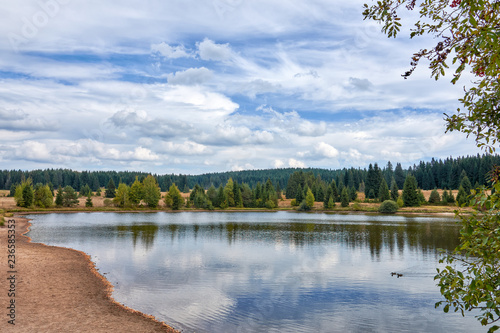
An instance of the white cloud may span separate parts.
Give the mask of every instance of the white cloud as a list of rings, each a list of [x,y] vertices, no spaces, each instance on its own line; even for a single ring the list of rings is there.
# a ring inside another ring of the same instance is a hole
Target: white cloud
[[[288,161],[288,163],[289,167],[296,168],[305,168],[306,166],[306,164],[304,162],[296,160],[297,159],[290,158]]]
[[[179,71],[173,74],[168,74],[168,83],[175,85],[196,85],[205,83],[213,78],[213,72],[205,67],[199,68],[190,68],[184,71]]]
[[[315,151],[319,154],[327,158],[334,158],[338,156],[339,155],[339,151],[332,146],[324,142],[320,142],[316,148],[315,146]]]
[[[174,59],[178,58],[189,57],[190,55],[183,45],[174,46],[170,46],[170,45],[164,42],[162,42],[158,44],[152,44],[151,46],[151,50],[153,53],[157,53],[164,57],[168,59]]]
[[[214,152],[206,146],[195,142],[190,141],[186,141],[182,143],[166,142],[162,143],[161,150],[167,153],[174,155],[206,155]]]
[[[276,159],[278,160],[274,160],[272,166],[273,164],[273,168],[282,168],[285,164],[282,160]]]
[[[230,44],[218,44],[207,38],[201,42],[197,44],[200,57],[203,60],[225,61],[232,59],[233,53],[229,45]]]
[[[14,155],[22,160],[35,161],[46,163],[53,161],[51,153],[46,144],[34,141],[27,141],[23,143],[18,147],[14,151]]]

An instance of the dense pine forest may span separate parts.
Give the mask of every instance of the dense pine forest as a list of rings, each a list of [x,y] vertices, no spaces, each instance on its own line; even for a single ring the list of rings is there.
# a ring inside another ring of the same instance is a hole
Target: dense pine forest
[[[411,173],[416,179],[419,188],[426,190],[437,188],[446,189],[458,189],[463,175],[467,176],[473,186],[488,185],[488,173],[494,165],[500,165],[500,155],[481,155],[439,160],[433,159],[429,162],[422,162],[404,170],[399,162],[394,165],[390,162],[383,166],[372,164],[363,169],[357,168],[348,168],[334,170],[310,168],[304,169],[287,168],[283,169],[251,170],[205,174],[199,175],[177,175],[171,174],[159,175],[153,174],[157,181],[162,191],[167,191],[174,182],[182,192],[187,192],[197,185],[205,189],[216,187],[224,186],[230,178],[240,184],[246,184],[253,189],[258,183],[265,184],[269,178],[276,189],[286,190],[289,184],[290,176],[296,172],[301,171],[309,181],[309,188],[315,183],[328,184],[334,180],[338,185],[364,191],[372,185],[376,193],[382,177],[390,187],[393,177],[399,189],[402,189],[407,174]],[[121,172],[111,171],[74,171],[67,169],[47,169],[30,171],[16,170],[0,170],[0,189],[12,190],[25,179],[31,178],[34,185],[40,183],[49,184],[55,189],[60,187],[71,186],[78,192],[87,184],[93,191],[106,186],[111,178],[115,184],[124,183],[131,186],[137,176],[140,180],[147,177],[148,173],[125,171]],[[293,193],[288,193],[287,197],[294,197]]]

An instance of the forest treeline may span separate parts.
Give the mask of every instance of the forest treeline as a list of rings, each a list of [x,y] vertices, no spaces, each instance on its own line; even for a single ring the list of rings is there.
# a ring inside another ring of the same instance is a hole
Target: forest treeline
[[[494,165],[500,165],[500,155],[479,154],[475,156],[441,159],[437,160],[433,159],[429,162],[421,162],[404,170],[399,162],[395,165],[390,162],[383,166],[371,164],[366,168],[348,168],[334,170],[310,168],[302,169],[290,168],[209,173],[200,175],[167,174],[163,175],[153,174],[162,192],[166,191],[175,183],[181,191],[187,192],[197,186],[208,190],[212,185],[216,188],[226,185],[229,179],[241,184],[246,184],[251,188],[255,188],[259,184],[265,184],[269,179],[276,188],[290,191],[289,180],[294,178],[290,176],[298,171],[314,176],[316,184],[329,184],[333,181],[340,187],[353,188],[359,191],[363,191],[374,182],[379,184],[381,176],[390,187],[393,178],[399,189],[402,189],[407,175],[411,173],[416,179],[418,188],[429,190],[436,188],[457,190],[465,173],[474,187],[488,184],[488,173]],[[150,174],[142,172],[122,171],[75,171],[67,169],[46,169],[29,171],[17,170],[0,170],[0,189],[13,191],[24,180],[30,178],[33,184],[49,184],[54,189],[69,186],[78,191],[87,186],[93,191],[105,187],[111,179],[116,184],[123,183],[132,186],[137,176],[141,182]],[[293,193],[288,193],[286,197],[294,197]],[[312,188],[314,184],[307,184]],[[372,194],[377,198],[377,193]],[[379,190],[374,188],[375,193]]]

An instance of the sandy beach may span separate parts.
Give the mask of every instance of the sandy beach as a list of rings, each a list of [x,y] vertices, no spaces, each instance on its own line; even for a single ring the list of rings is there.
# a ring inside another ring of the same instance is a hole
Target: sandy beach
[[[15,217],[15,235],[15,259],[14,274],[8,264],[8,224],[0,228],[1,269],[0,302],[2,311],[0,327],[0,332],[170,332],[178,332],[151,317],[118,304],[111,297],[112,287],[106,279],[98,273],[87,255],[76,250],[50,246],[33,242],[23,234],[27,232],[30,224],[26,218]],[[13,313],[15,326],[9,323],[12,317]],[[14,300],[15,310],[11,307]]]

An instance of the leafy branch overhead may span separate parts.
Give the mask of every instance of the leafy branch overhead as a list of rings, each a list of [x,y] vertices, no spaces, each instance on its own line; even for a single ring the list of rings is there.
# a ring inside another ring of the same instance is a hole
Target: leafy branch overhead
[[[364,18],[374,20],[382,24],[382,31],[390,37],[396,37],[402,27],[399,12],[419,10],[420,18],[411,30],[410,38],[431,34],[437,42],[434,46],[416,52],[411,59],[411,68],[401,76],[408,79],[422,59],[428,59],[431,76],[437,80],[453,67],[454,72],[451,82],[455,85],[465,71],[470,71],[474,77],[469,87],[464,87],[464,96],[459,100],[464,107],[452,115],[446,115],[447,131],[460,131],[474,136],[478,146],[487,148],[490,152],[494,152],[494,145],[500,141],[500,120],[499,114],[500,82],[500,1],[456,0],[381,0],[373,5],[364,5]]]

